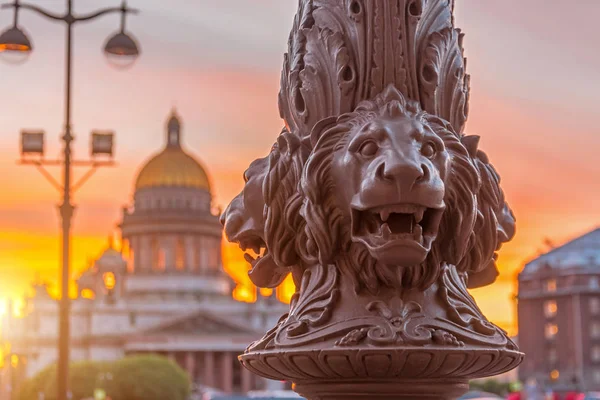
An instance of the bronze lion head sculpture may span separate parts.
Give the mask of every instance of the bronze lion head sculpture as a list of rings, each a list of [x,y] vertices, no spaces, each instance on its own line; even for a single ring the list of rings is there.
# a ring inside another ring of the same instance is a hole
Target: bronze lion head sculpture
[[[244,174],[245,185],[243,190],[233,199],[221,217],[227,239],[232,242],[236,242],[245,253],[245,259],[250,265],[249,277],[257,287],[272,288],[277,287],[300,262],[296,253],[296,225],[302,224],[298,211],[301,204],[301,197],[298,191],[298,185],[304,164],[310,151],[305,143],[296,136],[284,129],[266,157],[254,160]],[[256,256],[251,255],[247,250],[252,250]]]
[[[243,250],[252,249],[259,254],[256,258],[247,253],[246,258],[252,267],[249,276],[258,287],[276,287],[291,271],[298,286],[304,271],[317,263],[337,265],[341,272],[352,279],[357,291],[365,289],[375,294],[380,288],[427,288],[437,279],[442,263],[455,264],[458,270],[470,276],[470,286],[480,286],[493,282],[497,274],[496,251],[514,235],[514,217],[504,198],[498,175],[484,153],[477,149],[478,137],[458,135],[446,121],[422,110],[418,103],[407,99],[391,85],[374,99],[360,103],[354,112],[322,120],[315,126],[310,137],[302,139],[284,129],[268,156],[254,161],[244,175],[246,183],[244,190],[234,199],[222,217],[228,239],[239,243]]]
[[[302,175],[301,188],[304,199],[301,212],[306,224],[304,231],[307,263],[337,264],[342,273],[352,278],[357,290],[364,288],[375,293],[383,286],[395,288],[427,288],[437,279],[442,261],[458,265],[472,244],[471,236],[477,217],[477,196],[481,183],[479,172],[461,138],[444,120],[423,111],[417,103],[406,99],[392,86],[373,100],[361,103],[354,112],[319,122],[312,133],[313,149]]]

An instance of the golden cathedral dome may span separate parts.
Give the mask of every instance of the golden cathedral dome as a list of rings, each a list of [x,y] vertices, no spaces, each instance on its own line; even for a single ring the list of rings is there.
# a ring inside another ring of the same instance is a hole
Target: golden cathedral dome
[[[167,145],[162,151],[153,157],[143,166],[136,179],[135,190],[156,187],[179,187],[203,189],[210,192],[210,185],[207,173],[198,161],[188,154],[183,150],[180,143],[181,127],[180,121],[175,112],[173,112],[167,125]]]

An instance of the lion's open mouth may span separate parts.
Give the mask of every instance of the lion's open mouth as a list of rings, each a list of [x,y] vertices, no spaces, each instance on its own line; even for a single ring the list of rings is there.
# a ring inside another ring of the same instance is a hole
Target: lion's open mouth
[[[268,252],[265,242],[259,237],[257,236],[251,238],[241,239],[239,243],[240,247],[245,254],[244,255],[245,260],[254,268],[261,260],[263,258],[267,256]],[[247,250],[251,250],[254,254],[254,257],[253,255]]]
[[[410,240],[428,248],[437,234],[443,211],[442,209],[437,209],[411,204],[398,204],[363,210],[353,210],[352,222],[353,236],[357,238],[365,238],[369,237],[382,244],[388,242],[398,240]]]

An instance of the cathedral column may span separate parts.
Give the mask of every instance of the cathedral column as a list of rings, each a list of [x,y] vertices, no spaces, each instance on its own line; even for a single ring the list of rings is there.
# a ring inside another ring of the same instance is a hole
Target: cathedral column
[[[222,384],[223,391],[230,394],[233,390],[233,362],[232,358],[231,353],[227,352],[223,352],[221,355],[221,361],[220,365]]]
[[[196,364],[195,353],[190,351],[186,353],[185,358],[185,365],[186,371],[188,374],[191,382],[193,383],[195,382],[196,374]]]
[[[196,250],[194,244],[194,238],[191,234],[184,237],[184,242],[185,250],[184,248],[185,256],[185,262],[186,260],[185,266],[187,272],[195,271],[196,267],[195,262],[197,258],[193,256]]]
[[[215,245],[218,250],[217,253],[217,269],[221,270],[223,268],[222,259],[222,242],[221,238],[219,238],[215,240]]]
[[[140,245],[140,250],[138,259],[140,270],[147,271],[152,269],[153,262],[152,257],[151,239],[148,235],[144,235],[139,237]]]
[[[161,246],[164,250],[165,254],[165,264],[166,270],[171,270],[175,269],[176,262],[175,257],[176,236],[169,235],[162,238]]]
[[[141,251],[140,244],[140,240],[139,236],[133,236],[130,240],[130,253],[129,257],[133,259],[133,272],[135,273],[139,271],[141,267],[140,258]]]
[[[244,368],[240,365],[241,371],[241,379],[242,393],[246,393],[253,389],[252,384],[253,378],[252,374],[248,369]]]
[[[209,270],[208,265],[207,242],[207,238],[203,236],[202,238],[201,236],[199,243],[200,258],[201,272],[205,272]]]
[[[198,273],[202,273],[202,264],[201,253],[202,255],[201,245],[202,241],[200,236],[195,236],[194,241],[194,249],[195,259],[194,257],[195,271]]]
[[[215,368],[215,362],[214,353],[209,350],[204,352],[204,385],[211,387],[216,387],[215,376],[214,372]]]
[[[209,257],[208,263],[208,267],[213,273],[219,269],[219,264],[221,249],[221,241],[215,238],[211,237],[206,240],[208,247]]]

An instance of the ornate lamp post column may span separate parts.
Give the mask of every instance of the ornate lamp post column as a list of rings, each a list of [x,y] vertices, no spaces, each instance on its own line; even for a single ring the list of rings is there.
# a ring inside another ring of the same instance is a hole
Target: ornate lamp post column
[[[485,153],[478,149],[478,137],[463,134],[468,112],[469,82],[462,46],[463,36],[454,26],[452,0],[300,0],[285,59],[279,103],[285,127],[267,157],[254,161],[245,173],[246,185],[221,217],[229,239],[262,254],[258,257],[246,256],[252,267],[250,278],[260,287],[275,287],[291,272],[297,288],[288,313],[262,339],[250,345],[240,359],[245,367],[264,377],[295,382],[295,390],[310,399],[453,399],[467,391],[469,379],[499,374],[517,366],[524,356],[505,333],[486,319],[466,289],[491,284],[497,276],[496,251],[514,235],[515,220],[502,191],[498,175]]]
[[[67,400],[68,386],[70,299],[68,293],[70,262],[70,246],[71,224],[74,208],[70,198],[73,194],[94,172],[99,166],[112,165],[112,161],[96,160],[95,155],[107,155],[112,157],[113,149],[113,134],[106,132],[96,132],[92,134],[91,148],[92,160],[86,161],[72,160],[71,144],[74,139],[71,121],[73,48],[72,43],[73,29],[76,24],[91,21],[109,13],[121,13],[121,30],[107,40],[104,50],[108,58],[118,66],[131,65],[139,55],[139,49],[134,39],[125,32],[125,15],[136,11],[128,8],[125,1],[118,7],[104,8],[86,15],[77,15],[73,13],[73,0],[66,0],[67,11],[62,15],[54,14],[35,5],[27,4],[16,0],[10,4],[4,4],[1,8],[14,8],[14,21],[13,26],[0,35],[0,54],[10,60],[24,60],[33,48],[30,40],[18,24],[19,9],[27,9],[51,20],[62,23],[66,26],[66,71],[65,94],[65,130],[62,139],[64,143],[64,157],[59,160],[43,160],[44,146],[44,132],[22,132],[22,156],[39,155],[38,159],[23,159],[22,163],[35,165],[53,185],[62,192],[62,202],[59,208],[62,224],[62,259],[60,313],[59,318],[58,391],[57,400]],[[63,166],[63,183],[59,183],[44,169],[45,165]],[[90,166],[89,170],[80,181],[73,183],[71,171],[73,166]],[[116,64],[117,59],[125,60],[125,64]]]

